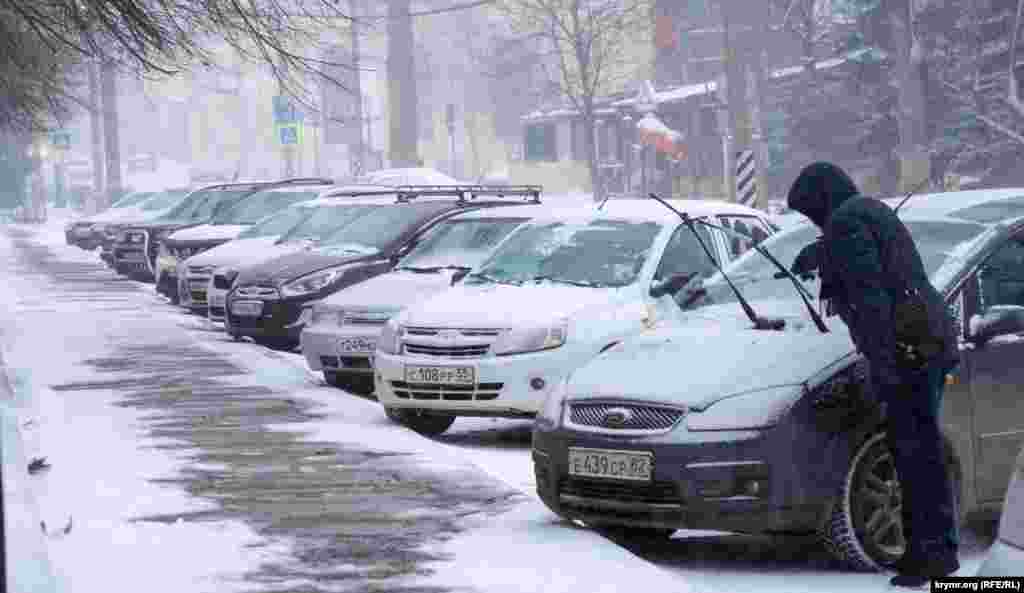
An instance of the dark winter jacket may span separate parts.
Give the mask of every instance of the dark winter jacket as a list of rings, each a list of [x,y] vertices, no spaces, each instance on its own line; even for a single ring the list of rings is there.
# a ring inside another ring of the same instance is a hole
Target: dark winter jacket
[[[942,362],[951,367],[958,359],[952,319],[941,297],[929,280],[919,253],[909,232],[892,208],[879,200],[861,196],[855,184],[840,168],[828,163],[815,163],[803,169],[788,194],[788,205],[810,219],[823,230],[821,257],[822,300],[827,301],[846,323],[858,348],[870,361],[876,380],[887,385],[900,384],[903,373],[897,362],[893,307],[904,299],[906,290],[916,291],[923,297],[933,334],[947,337]]]

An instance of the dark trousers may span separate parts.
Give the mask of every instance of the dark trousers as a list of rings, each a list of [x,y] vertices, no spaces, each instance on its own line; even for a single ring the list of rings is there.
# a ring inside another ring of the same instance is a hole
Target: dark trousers
[[[900,387],[882,390],[882,401],[886,406],[887,428],[887,444],[892,453],[902,492],[902,514],[908,554],[924,554],[942,542],[948,551],[955,552],[959,542],[958,515],[945,457],[939,419],[946,374],[951,369],[939,363],[930,365],[925,371],[907,373]]]

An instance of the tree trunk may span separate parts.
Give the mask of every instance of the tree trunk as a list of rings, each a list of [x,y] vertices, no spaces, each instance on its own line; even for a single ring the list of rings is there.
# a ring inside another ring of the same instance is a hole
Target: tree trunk
[[[101,209],[106,208],[122,191],[121,164],[117,102],[117,75],[116,64],[110,60],[102,64],[101,71],[101,81],[104,122],[104,134],[106,154],[107,191],[100,205]]]
[[[583,100],[583,111],[582,115],[584,130],[584,147],[587,152],[587,162],[593,194],[595,201],[602,201],[605,195],[605,189],[601,183],[598,162],[596,135],[596,119],[594,111],[593,97],[585,96]]]
[[[90,101],[92,105],[90,113],[91,158],[93,173],[93,189],[92,196],[101,196],[105,191],[105,167],[103,147],[103,122],[102,105],[98,67],[94,62],[87,65],[88,70]]]
[[[418,136],[418,101],[416,89],[416,72],[415,68],[413,25],[411,15],[411,0],[390,0],[389,4],[387,69],[389,84],[388,100],[389,104],[389,157],[392,167],[408,167],[417,166],[419,162],[417,146]]]
[[[900,178],[900,193],[910,192],[929,179],[930,161],[926,146],[927,140],[924,83],[924,61],[923,50],[915,37],[913,26],[913,8],[911,0],[902,0],[892,5],[896,45],[896,68],[898,79],[898,98]]]

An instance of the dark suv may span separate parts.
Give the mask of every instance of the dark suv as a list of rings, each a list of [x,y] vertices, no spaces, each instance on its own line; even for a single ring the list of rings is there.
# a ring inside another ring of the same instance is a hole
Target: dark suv
[[[236,339],[248,336],[265,345],[290,349],[297,346],[309,314],[306,309],[312,303],[342,289],[389,271],[399,259],[411,250],[430,229],[447,218],[472,209],[511,205],[504,197],[521,198],[511,203],[539,203],[542,188],[538,186],[402,186],[395,188],[396,200],[394,204],[376,208],[320,241],[315,249],[287,255],[241,269],[226,299],[225,329]]]

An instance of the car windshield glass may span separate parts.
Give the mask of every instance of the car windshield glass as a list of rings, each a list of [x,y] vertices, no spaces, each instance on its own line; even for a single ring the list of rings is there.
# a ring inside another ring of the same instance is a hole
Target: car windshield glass
[[[399,269],[424,270],[435,270],[449,267],[456,268],[471,268],[480,263],[499,242],[526,219],[493,219],[470,219],[450,220],[436,226],[400,263]]]
[[[238,203],[229,208],[223,209],[212,219],[212,224],[254,224],[269,215],[297,202],[310,200],[317,197],[318,191],[307,189],[305,190],[273,190],[258,192],[243,199]]]
[[[358,222],[344,227],[321,240],[321,246],[334,251],[339,249],[357,252],[374,253],[431,218],[450,208],[451,202],[434,201],[387,205],[380,207],[359,218]]]
[[[167,213],[159,218],[161,220],[187,220],[191,218],[192,213],[211,198],[216,193],[213,191],[206,191],[200,190],[192,193]]]
[[[303,240],[319,241],[379,206],[372,204],[343,204],[322,205],[311,207],[309,215],[279,238],[280,242]]]
[[[191,221],[206,221],[211,219],[214,214],[224,210],[229,209],[238,201],[252,193],[251,188],[242,188],[240,189],[230,189],[213,191],[210,199],[198,205],[198,206],[187,219]]]
[[[973,223],[942,220],[916,221],[904,221],[914,239],[928,274],[932,275],[955,253],[958,246],[975,238],[986,230],[985,226]],[[796,300],[800,298],[790,279],[775,277],[781,271],[759,253],[752,250],[724,270],[748,300]],[[762,246],[780,261],[785,267],[790,268],[803,247],[815,241],[821,233],[816,226],[805,223],[765,241]],[[736,301],[735,296],[719,272],[699,286],[707,293],[690,306],[695,307]],[[810,279],[802,280],[812,295],[818,293],[818,280],[816,274]],[[676,295],[682,303],[698,288],[692,284]]]
[[[312,208],[287,208],[263,219],[238,235],[238,239],[275,237],[283,235],[300,223],[312,213]]]
[[[123,197],[112,205],[111,208],[120,208],[137,205],[145,201],[155,194],[152,192],[134,192]]]
[[[184,198],[188,194],[187,190],[168,190],[155,194],[140,205],[140,208],[145,211],[153,211],[166,209],[173,206]]]
[[[650,253],[654,239],[662,229],[662,225],[655,222],[639,222],[609,219],[597,219],[583,222],[549,222],[524,225],[513,235],[474,273],[468,279],[469,283],[494,281],[518,284],[529,281],[547,281],[598,287],[622,287],[634,282]]]

